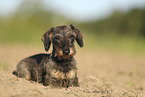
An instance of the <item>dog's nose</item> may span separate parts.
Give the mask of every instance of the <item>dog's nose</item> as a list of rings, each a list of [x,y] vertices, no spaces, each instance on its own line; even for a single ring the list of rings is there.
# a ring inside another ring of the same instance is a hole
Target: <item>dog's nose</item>
[[[64,53],[62,54],[69,55],[70,51],[67,50],[62,52]]]
[[[63,52],[64,55],[69,55],[70,51],[68,47],[64,47]]]

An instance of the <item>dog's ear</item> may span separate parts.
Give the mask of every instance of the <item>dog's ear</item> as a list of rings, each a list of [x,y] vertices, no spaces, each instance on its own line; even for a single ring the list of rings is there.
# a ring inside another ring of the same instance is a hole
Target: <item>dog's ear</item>
[[[75,35],[76,35],[76,40],[79,46],[82,47],[84,46],[83,41],[83,35],[81,31],[72,24],[70,26],[72,30],[73,30]]]
[[[53,33],[55,28],[53,27],[51,27],[43,36],[41,39],[43,41],[45,49],[45,51],[48,51],[50,47],[51,43],[51,39],[52,33]]]

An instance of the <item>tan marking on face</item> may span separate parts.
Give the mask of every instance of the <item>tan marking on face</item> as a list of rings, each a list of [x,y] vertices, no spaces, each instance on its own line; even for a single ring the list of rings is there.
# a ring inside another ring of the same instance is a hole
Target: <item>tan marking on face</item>
[[[73,33],[76,39],[76,32],[74,30]]]
[[[70,47],[70,51],[69,55],[71,56],[76,54],[76,52],[74,48],[72,47]]]
[[[62,49],[58,49],[57,51],[56,49],[57,56],[63,56],[63,52]]]
[[[52,43],[52,34],[53,34],[52,32],[49,36],[49,37]]]
[[[70,51],[69,55],[64,55],[62,49],[60,49],[56,50],[56,57],[57,55],[59,59],[67,59],[76,54],[76,52],[74,48],[72,47],[70,47]]]

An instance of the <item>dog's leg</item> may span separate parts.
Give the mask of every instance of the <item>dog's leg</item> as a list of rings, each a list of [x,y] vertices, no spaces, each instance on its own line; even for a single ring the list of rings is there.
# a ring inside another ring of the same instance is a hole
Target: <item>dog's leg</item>
[[[79,86],[78,78],[76,76],[75,78],[71,78],[69,85],[70,83],[70,86],[80,87]]]
[[[62,86],[61,83],[62,81],[50,76],[51,75],[46,75],[45,78],[45,80],[43,84],[44,85],[46,86],[51,85],[54,87],[61,87]]]
[[[16,75],[19,77],[24,78],[28,80],[32,79],[31,78],[31,76],[30,71],[29,71],[27,66],[28,62],[22,61],[18,64],[16,72]]]

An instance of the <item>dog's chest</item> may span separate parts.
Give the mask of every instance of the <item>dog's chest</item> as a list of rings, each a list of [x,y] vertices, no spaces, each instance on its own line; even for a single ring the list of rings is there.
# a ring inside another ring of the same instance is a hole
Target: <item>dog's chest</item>
[[[70,79],[75,78],[77,74],[77,70],[75,66],[75,61],[72,61],[65,65],[59,64],[55,62],[50,59],[47,65],[47,72],[49,72],[50,76],[58,79]]]
[[[65,72],[65,73],[58,70],[55,70],[55,69],[51,71],[51,76],[56,78],[59,79],[70,79],[75,78],[76,73],[76,69],[75,71],[74,69],[69,71],[70,72]]]

